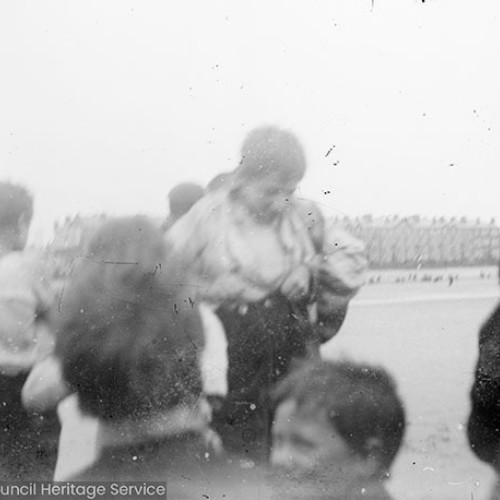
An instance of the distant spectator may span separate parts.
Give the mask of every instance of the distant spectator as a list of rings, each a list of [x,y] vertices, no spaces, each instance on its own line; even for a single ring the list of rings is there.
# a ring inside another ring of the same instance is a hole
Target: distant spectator
[[[390,376],[382,369],[349,362],[324,362],[317,364],[308,364],[291,373],[276,389],[275,396],[277,406],[274,419],[271,464],[283,473],[282,498],[342,499],[390,499],[383,485],[402,442],[405,426],[405,415],[403,406]]]

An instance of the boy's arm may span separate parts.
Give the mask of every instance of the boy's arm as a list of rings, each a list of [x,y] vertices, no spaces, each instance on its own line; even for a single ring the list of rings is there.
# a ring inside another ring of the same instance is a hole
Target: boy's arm
[[[317,255],[312,265],[315,283],[316,311],[316,322],[322,342],[328,340],[338,332],[345,318],[350,301],[365,282],[368,265],[364,243],[338,228],[331,228],[325,236],[322,252]]]

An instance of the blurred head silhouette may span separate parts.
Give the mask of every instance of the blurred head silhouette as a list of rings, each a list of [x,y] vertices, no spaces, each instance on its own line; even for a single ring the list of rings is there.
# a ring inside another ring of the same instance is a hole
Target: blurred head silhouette
[[[273,465],[286,468],[300,476],[326,477],[339,484],[362,480],[386,478],[391,465],[401,444],[405,426],[404,410],[391,378],[383,369],[347,362],[338,363],[324,362],[315,364],[307,364],[289,375],[276,389],[275,396],[277,404],[273,429],[273,444],[271,459]]]
[[[306,161],[303,149],[295,135],[288,131],[272,126],[264,126],[252,130],[247,136],[243,143],[241,150],[241,161],[239,166],[234,172],[232,180],[232,193],[256,218],[266,222],[278,216],[286,207],[298,184],[304,175],[306,167]]]
[[[201,382],[196,353],[203,345],[200,320],[196,308],[186,307],[179,295],[175,275],[166,274],[167,261],[161,231],[143,216],[112,220],[102,225],[89,244],[88,252],[74,272],[66,288],[60,312],[55,317],[57,338],[56,353],[62,362],[64,377],[74,391],[78,393],[82,410],[105,420],[119,420],[167,410],[196,400],[201,392]]]
[[[200,199],[204,196],[204,190],[200,185],[193,183],[181,183],[171,189],[168,195],[170,215],[176,219],[187,213],[192,206]]]

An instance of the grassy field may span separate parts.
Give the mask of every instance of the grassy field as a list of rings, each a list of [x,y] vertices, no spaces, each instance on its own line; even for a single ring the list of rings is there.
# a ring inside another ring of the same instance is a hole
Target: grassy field
[[[388,486],[395,498],[401,500],[422,499],[487,500],[495,476],[488,466],[477,460],[468,447],[465,430],[469,409],[468,393],[470,389],[477,355],[477,335],[479,327],[498,301],[500,294],[496,269],[473,269],[432,271],[436,277],[451,272],[458,277],[450,287],[448,280],[426,282],[416,281],[395,283],[395,278],[409,273],[393,271],[383,273],[379,284],[367,285],[353,301],[347,318],[339,334],[323,347],[323,355],[328,358],[351,358],[385,366],[396,379],[400,394],[406,405],[408,425],[404,445],[393,468],[393,474]]]

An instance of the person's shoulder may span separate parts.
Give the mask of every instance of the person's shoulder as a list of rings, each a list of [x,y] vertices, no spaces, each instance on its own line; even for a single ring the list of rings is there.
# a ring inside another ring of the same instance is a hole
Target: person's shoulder
[[[210,235],[217,230],[217,227],[226,225],[226,217],[232,213],[230,196],[225,190],[221,189],[211,192],[209,192],[202,198],[184,215],[177,220],[172,225],[165,233],[164,238],[167,243],[174,248],[183,248],[187,244],[193,244],[205,235]]]
[[[22,281],[35,279],[50,280],[55,273],[55,259],[50,253],[43,249],[26,249],[28,250],[12,252],[0,259],[0,276],[15,276]]]
[[[17,252],[13,252],[0,259],[0,295],[7,299],[15,297],[20,300],[36,304],[37,310],[46,310],[54,298],[57,292],[57,288],[55,282],[56,269],[54,257],[44,250],[33,249]]]
[[[35,254],[31,252],[19,251],[14,251],[5,255],[0,258],[0,276],[3,282],[8,281],[12,278],[16,277],[21,280],[23,276],[28,276],[37,271],[39,264],[39,260]]]
[[[208,192],[193,205],[185,215],[181,217],[181,219],[188,215],[192,213],[201,212],[205,210],[209,207],[217,207],[227,202],[228,196],[228,191],[225,189],[221,189],[217,190]]]
[[[0,257],[0,266],[7,268],[20,267],[31,269],[37,269],[45,266],[53,261],[53,257],[44,249],[30,248],[20,251],[16,251],[10,252]]]

